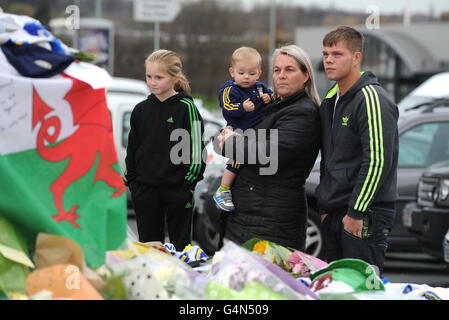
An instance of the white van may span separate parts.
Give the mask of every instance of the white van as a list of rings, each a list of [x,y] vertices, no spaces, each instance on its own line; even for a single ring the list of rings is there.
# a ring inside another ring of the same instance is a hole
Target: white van
[[[431,77],[425,81],[411,92],[398,103],[398,107],[400,112],[402,112],[415,107],[422,104],[427,103],[434,101],[438,99],[449,99],[449,72],[442,72],[444,73],[439,73]]]
[[[128,136],[130,128],[130,119],[131,113],[136,104],[146,99],[150,92],[148,86],[144,81],[117,77],[113,77],[113,85],[106,89],[106,98],[111,117],[113,129],[114,142],[116,147],[120,170],[120,174],[123,176],[126,168],[125,163],[126,151],[128,140]],[[131,199],[129,190],[127,187],[127,198],[129,204]]]
[[[130,119],[131,113],[136,104],[146,99],[150,92],[147,85],[144,81],[138,80],[114,77],[113,80],[113,85],[107,88],[107,93],[106,95],[108,107],[110,111],[113,128],[114,141],[116,146],[117,153],[119,161],[121,174],[125,173],[125,161],[127,144],[130,127]]]
[[[116,147],[120,168],[121,175],[123,175],[126,169],[125,162],[126,152],[128,141],[128,136],[130,128],[130,119],[131,113],[136,104],[146,99],[150,93],[150,91],[145,81],[118,77],[114,77],[112,86],[108,87],[106,95],[108,107],[111,115],[113,130],[114,140]],[[204,135],[207,140],[227,124],[222,117],[216,116],[204,107],[201,99],[194,99],[195,104],[201,115],[204,121],[205,127],[205,131]],[[130,199],[129,189],[127,189],[128,195],[128,199]]]

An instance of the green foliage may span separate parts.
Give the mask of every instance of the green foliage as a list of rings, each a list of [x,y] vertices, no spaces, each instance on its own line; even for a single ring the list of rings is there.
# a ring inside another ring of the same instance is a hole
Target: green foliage
[[[24,287],[26,278],[29,272],[28,267],[7,258],[0,253],[0,290],[3,294],[14,293],[25,293]],[[17,250],[17,252],[23,252],[25,256],[28,256],[28,249],[26,239],[20,230],[6,218],[0,215],[0,244],[5,247]]]
[[[88,62],[92,62],[95,60],[95,56],[94,55],[87,52],[82,51],[78,51],[78,52],[73,53],[73,56],[77,59],[81,61]]]
[[[123,281],[125,276],[124,274],[120,274],[118,275],[114,275],[108,278],[105,285],[101,290],[101,294],[105,300],[126,300],[128,297],[128,292]]]
[[[217,91],[217,97],[213,98],[214,97],[210,98],[204,94],[198,93],[192,93],[192,97],[194,98],[201,99],[203,102],[205,107],[210,110],[220,110],[220,107],[218,101],[218,89]]]
[[[48,0],[39,0],[37,7],[37,8],[34,14],[34,18],[40,21],[42,25],[47,26],[51,18],[51,14],[50,5]]]

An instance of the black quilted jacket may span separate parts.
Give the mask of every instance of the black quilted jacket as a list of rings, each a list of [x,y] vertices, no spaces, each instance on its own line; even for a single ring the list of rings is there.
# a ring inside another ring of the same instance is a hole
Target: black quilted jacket
[[[307,207],[304,188],[304,184],[314,164],[320,147],[320,120],[318,108],[311,100],[303,89],[294,95],[284,99],[275,101],[264,108],[264,120],[256,126],[256,134],[248,134],[227,139],[222,154],[243,164],[232,187],[233,200],[237,211],[227,214],[226,220],[225,237],[237,243],[242,243],[251,238],[256,237],[276,242],[282,245],[304,250],[307,224]],[[266,157],[254,157],[260,152]],[[265,128],[267,139],[263,138]]]

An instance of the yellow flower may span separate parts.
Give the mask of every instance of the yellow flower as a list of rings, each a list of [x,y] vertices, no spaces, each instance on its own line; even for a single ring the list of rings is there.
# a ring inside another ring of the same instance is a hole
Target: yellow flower
[[[253,250],[253,251],[260,252],[258,253],[264,254],[268,244],[267,241],[260,241],[254,245]]]

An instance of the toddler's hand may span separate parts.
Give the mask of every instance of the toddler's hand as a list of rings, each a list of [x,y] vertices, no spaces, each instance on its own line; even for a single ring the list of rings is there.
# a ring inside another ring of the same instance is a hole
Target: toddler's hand
[[[271,98],[269,94],[265,93],[262,95],[262,98],[265,104],[267,104],[271,102]]]
[[[244,110],[247,112],[250,112],[254,110],[255,108],[255,107],[252,101],[248,98],[249,99],[246,99],[243,103]]]

